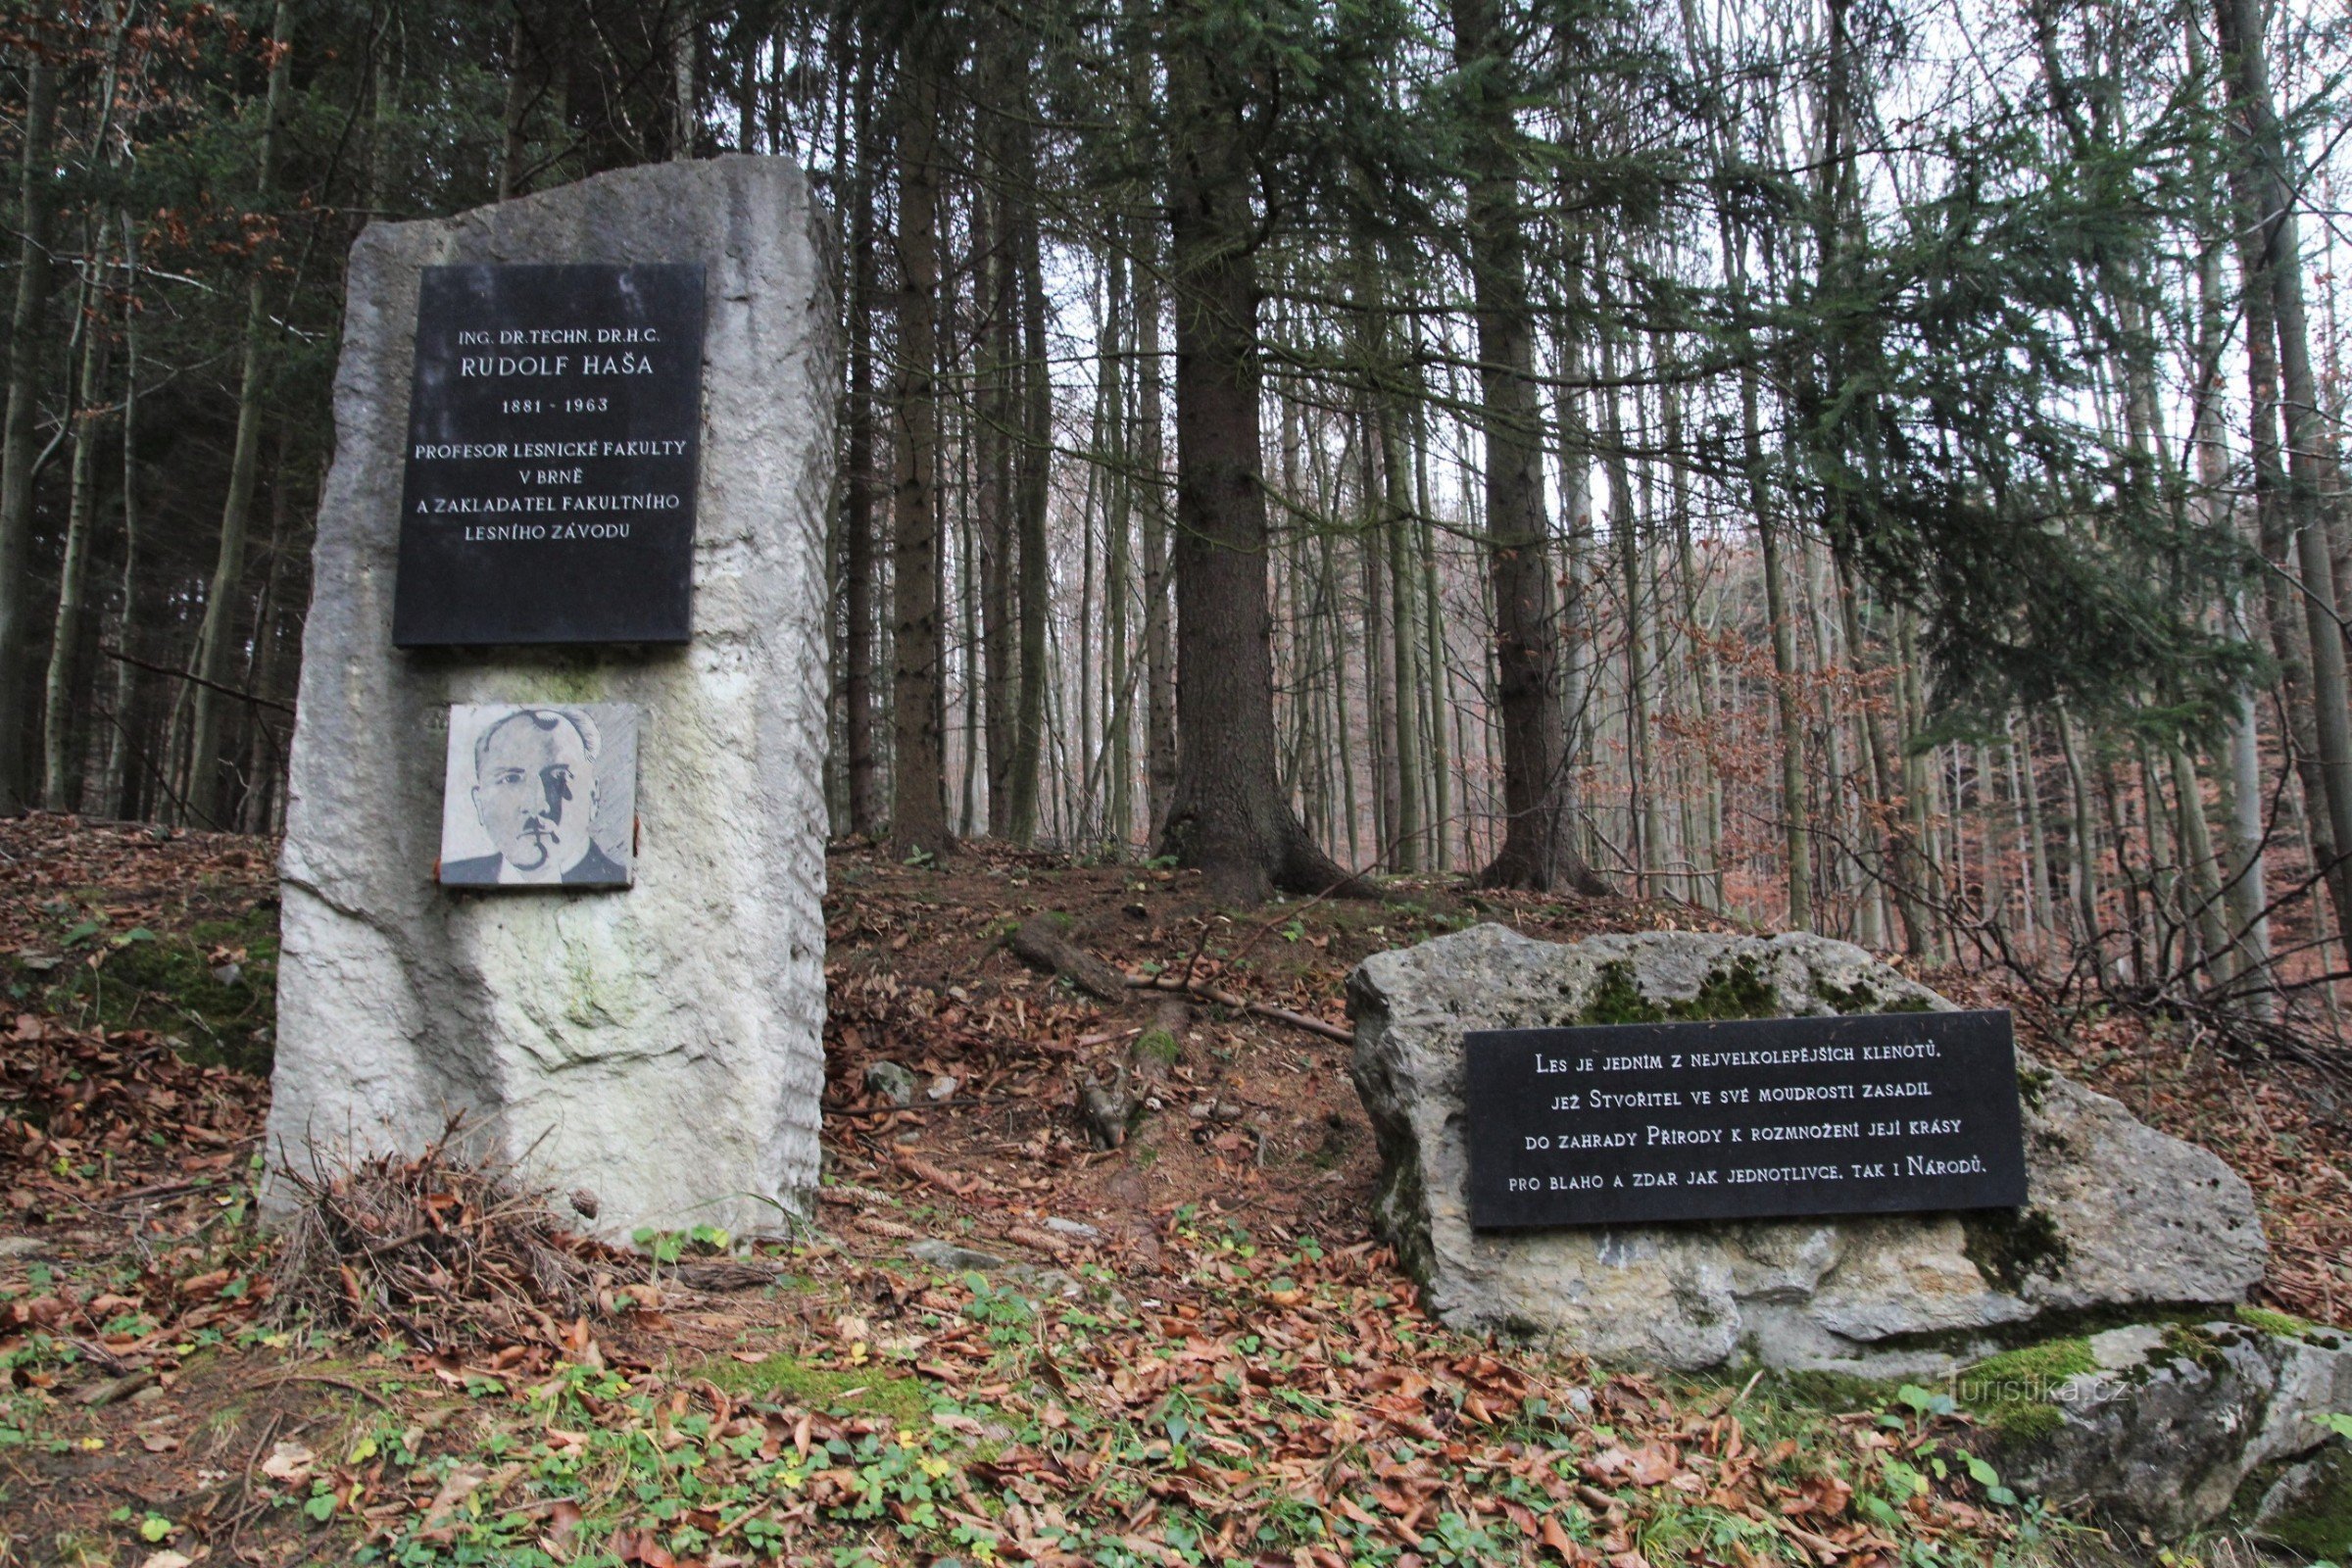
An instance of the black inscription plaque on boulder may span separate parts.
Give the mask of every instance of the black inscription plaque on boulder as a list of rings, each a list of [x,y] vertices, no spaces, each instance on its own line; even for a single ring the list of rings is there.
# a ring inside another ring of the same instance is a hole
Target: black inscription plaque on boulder
[[[2002,1010],[1475,1032],[1467,1034],[1466,1119],[1472,1225],[1483,1229],[2017,1206],[2027,1199],[2011,1015]]]
[[[684,642],[690,634],[690,580],[701,413],[704,269],[692,265],[483,265],[426,268],[421,276],[394,614],[395,646]]]

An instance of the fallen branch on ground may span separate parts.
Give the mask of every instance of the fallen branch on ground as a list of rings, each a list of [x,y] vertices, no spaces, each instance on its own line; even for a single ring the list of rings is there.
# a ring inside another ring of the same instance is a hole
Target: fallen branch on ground
[[[1353,1043],[1350,1030],[1314,1016],[1243,998],[1197,979],[1187,983],[1174,982],[1163,977],[1131,977],[1125,982],[1129,988],[1190,994],[1227,1007],[1279,1021],[1344,1043]]]

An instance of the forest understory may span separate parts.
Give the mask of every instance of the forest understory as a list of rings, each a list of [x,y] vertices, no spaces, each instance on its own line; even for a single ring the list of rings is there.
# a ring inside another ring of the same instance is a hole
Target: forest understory
[[[489,1242],[476,1279],[418,1289],[398,1321],[344,1318],[253,1221],[274,977],[274,842],[33,816],[0,824],[0,960],[10,995],[0,1125],[0,1562],[175,1566],[196,1561],[675,1564],[921,1562],[1662,1565],[2158,1561],[2152,1545],[2017,1501],[1967,1466],[1971,1417],[1939,1391],[1802,1377],[1689,1379],[1602,1369],[1573,1354],[1466,1338],[1437,1326],[1366,1224],[1377,1156],[1348,1073],[1343,978],[1363,956],[1485,919],[1550,939],[1706,922],[1685,905],[1468,891],[1458,877],[1396,878],[1379,898],[1219,910],[1195,873],[973,847],[933,870],[851,846],[830,856],[825,1188],[815,1230],[790,1237],[649,1236],[637,1255],[556,1238],[574,1287],[563,1300],[501,1287]],[[2225,1054],[2177,1024],[2119,1011],[2061,1012],[2013,983],[1948,969],[1919,976],[1958,1002],[2016,1008],[2021,1043],[2161,1128],[2217,1150],[2256,1190],[2273,1251],[2259,1305],[2340,1326],[2352,1319],[2352,1084],[2306,1064]],[[1171,1024],[1164,988],[1104,1003],[1018,956],[1015,933],[1053,912],[1065,941],[1138,978],[1196,986],[1164,1072],[1117,1148],[1089,1135],[1085,1087],[1112,1083],[1139,1033]],[[453,1150],[422,1152],[404,1177],[493,1240],[509,1210],[450,1162]],[[2258,1547],[2222,1536],[2168,1549],[2164,1563],[2256,1563]],[[902,1109],[866,1085],[884,1059],[912,1072],[915,1103]]]

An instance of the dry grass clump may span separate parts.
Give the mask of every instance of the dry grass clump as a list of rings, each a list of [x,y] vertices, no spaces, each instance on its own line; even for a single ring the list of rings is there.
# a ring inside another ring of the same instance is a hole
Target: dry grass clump
[[[484,1342],[564,1341],[562,1322],[581,1316],[596,1300],[607,1249],[566,1229],[543,1193],[517,1179],[512,1167],[481,1163],[465,1151],[460,1118],[454,1118],[440,1137],[416,1156],[386,1154],[333,1166],[314,1155],[312,1170],[284,1173],[298,1193],[275,1272],[274,1299],[283,1313],[303,1312],[355,1333],[399,1339],[437,1351]]]

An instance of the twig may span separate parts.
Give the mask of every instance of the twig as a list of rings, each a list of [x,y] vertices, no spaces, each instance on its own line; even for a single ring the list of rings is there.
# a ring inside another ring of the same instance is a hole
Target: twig
[[[377,1392],[348,1380],[324,1374],[298,1372],[286,1372],[274,1380],[273,1387],[294,1383],[313,1383],[336,1387],[360,1396],[374,1402],[387,1411],[397,1413],[391,1401]]]
[[[1231,1008],[1280,1021],[1342,1043],[1353,1043],[1351,1031],[1320,1018],[1266,1004],[1249,1000],[1211,986],[1206,981],[1170,982],[1158,977],[1131,977],[1127,983],[1130,988],[1190,994]]]
[[[101,643],[99,651],[105,656],[155,673],[171,676],[255,706],[264,707],[292,715],[296,712],[293,705],[224,684],[172,666],[145,661],[113,646]]]

